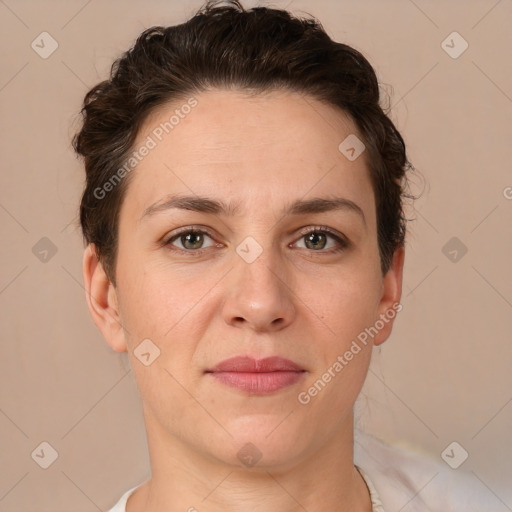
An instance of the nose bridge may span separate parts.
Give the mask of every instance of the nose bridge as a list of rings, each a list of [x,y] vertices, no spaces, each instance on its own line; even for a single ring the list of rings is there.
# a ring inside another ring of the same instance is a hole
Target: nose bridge
[[[247,237],[237,246],[232,275],[231,292],[225,304],[225,320],[230,323],[240,323],[244,321],[257,330],[273,329],[277,326],[283,326],[291,321],[294,313],[293,300],[290,283],[287,283],[287,273],[285,267],[285,263],[274,249],[271,236],[268,232],[259,236],[259,241],[252,237]]]
[[[280,293],[280,289],[283,285],[284,272],[283,265],[279,263],[278,258],[272,252],[272,248],[268,247],[261,252],[261,253],[253,262],[249,263],[245,260],[239,261],[241,281],[245,289],[249,290],[253,289],[257,292],[259,289],[266,290],[273,293]]]
[[[251,237],[246,238],[237,248],[237,253],[239,257],[236,266],[238,271],[241,288],[240,291],[249,295],[254,294],[255,299],[261,294],[266,295],[266,300],[274,300],[284,292],[283,288],[284,286],[283,280],[285,277],[284,262],[280,261],[280,255],[276,255],[274,249],[271,238],[269,234],[265,234],[265,241],[261,244]]]

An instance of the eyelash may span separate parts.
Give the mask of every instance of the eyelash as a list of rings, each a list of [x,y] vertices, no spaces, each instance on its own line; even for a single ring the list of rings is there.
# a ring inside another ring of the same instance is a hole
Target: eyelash
[[[189,226],[175,233],[170,237],[166,238],[162,243],[163,246],[170,248],[170,250],[185,253],[190,256],[201,256],[208,248],[192,250],[193,249],[183,249],[172,246],[172,242],[178,239],[185,234],[206,234],[213,240],[214,238],[212,234],[206,229],[195,226]],[[341,252],[347,249],[350,244],[347,240],[326,226],[314,226],[312,227],[303,229],[300,232],[302,238],[312,233],[328,235],[335,240],[338,245],[338,247],[327,250],[320,250],[317,251],[305,249],[312,253],[317,253],[332,254]]]

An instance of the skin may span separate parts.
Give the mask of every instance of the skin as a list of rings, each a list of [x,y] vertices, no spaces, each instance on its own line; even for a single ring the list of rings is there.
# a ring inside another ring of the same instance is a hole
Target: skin
[[[308,389],[350,347],[353,340],[401,299],[404,250],[397,249],[389,272],[382,276],[377,240],[376,209],[365,154],[351,162],[337,149],[341,141],[357,131],[351,119],[338,109],[294,92],[282,91],[250,97],[239,91],[212,90],[195,96],[199,103],[133,170],[120,213],[115,287],[107,277],[90,244],[84,253],[84,276],[90,313],[110,346],[117,352],[127,351],[141,395],[153,476],[128,499],[127,512],[173,510],[243,511],[371,511],[369,491],[353,463],[353,407],[368,371],[372,346],[381,344],[391,335],[392,319],[306,406],[298,402],[298,394]],[[248,355],[258,358],[277,355],[293,360],[307,370],[298,383],[265,396],[251,395],[219,383],[204,371],[234,355]],[[233,216],[175,209],[142,214],[148,208],[171,194],[206,196],[226,202],[239,201],[239,212]],[[286,216],[281,211],[294,200],[335,197],[346,198],[360,206],[365,218],[350,209]],[[336,253],[337,241],[329,235],[310,244],[299,229],[326,226],[346,237],[350,245]],[[161,107],[149,117],[138,135],[137,148],[160,122],[165,122],[182,103]],[[133,354],[136,347],[147,337],[160,349],[160,356],[147,367]],[[202,243],[175,238],[166,247],[164,243],[179,228],[198,225],[208,231]],[[250,264],[235,251],[248,235],[257,241],[263,253]],[[262,456],[255,466],[245,467],[236,454],[247,442],[256,446]]]

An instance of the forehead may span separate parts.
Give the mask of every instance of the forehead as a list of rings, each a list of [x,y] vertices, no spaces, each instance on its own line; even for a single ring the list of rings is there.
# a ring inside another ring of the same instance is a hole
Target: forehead
[[[214,89],[160,106],[149,115],[139,132],[137,140],[140,144],[149,134],[159,143],[166,139],[180,138],[180,147],[175,148],[182,157],[185,152],[198,156],[208,153],[209,158],[213,152],[230,154],[235,158],[239,152],[246,152],[262,146],[278,146],[281,151],[295,149],[314,158],[322,154],[327,147],[337,149],[342,134],[357,133],[357,129],[352,119],[342,110],[303,94],[286,90],[270,91],[254,95],[238,90],[231,91]],[[304,147],[305,137],[312,142]],[[199,141],[204,143],[200,146],[196,145]]]
[[[145,209],[149,203],[170,190],[201,195],[211,195],[212,191],[222,190],[227,194],[236,194],[243,204],[253,198],[274,198],[306,195],[310,189],[316,195],[332,191],[336,187],[357,199],[374,201],[364,154],[352,162],[338,148],[347,137],[357,135],[357,130],[351,118],[340,109],[295,92],[281,91],[252,95],[239,91],[211,90],[161,106],[149,115],[139,132],[134,150],[145,145],[152,147],[137,164],[127,193],[138,203],[138,209]]]

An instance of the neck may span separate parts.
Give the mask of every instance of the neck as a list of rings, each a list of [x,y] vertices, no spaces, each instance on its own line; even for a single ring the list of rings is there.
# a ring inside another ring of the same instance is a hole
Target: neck
[[[335,436],[293,462],[285,464],[264,465],[263,461],[250,468],[243,468],[239,465],[224,463],[199,453],[176,438],[169,438],[155,422],[146,422],[152,471],[152,477],[135,491],[128,500],[126,512],[155,512],[164,510],[224,512],[304,512],[318,512],[328,510],[339,512],[370,512],[372,508],[368,490],[363,479],[353,464],[353,415],[351,414],[337,432]]]

